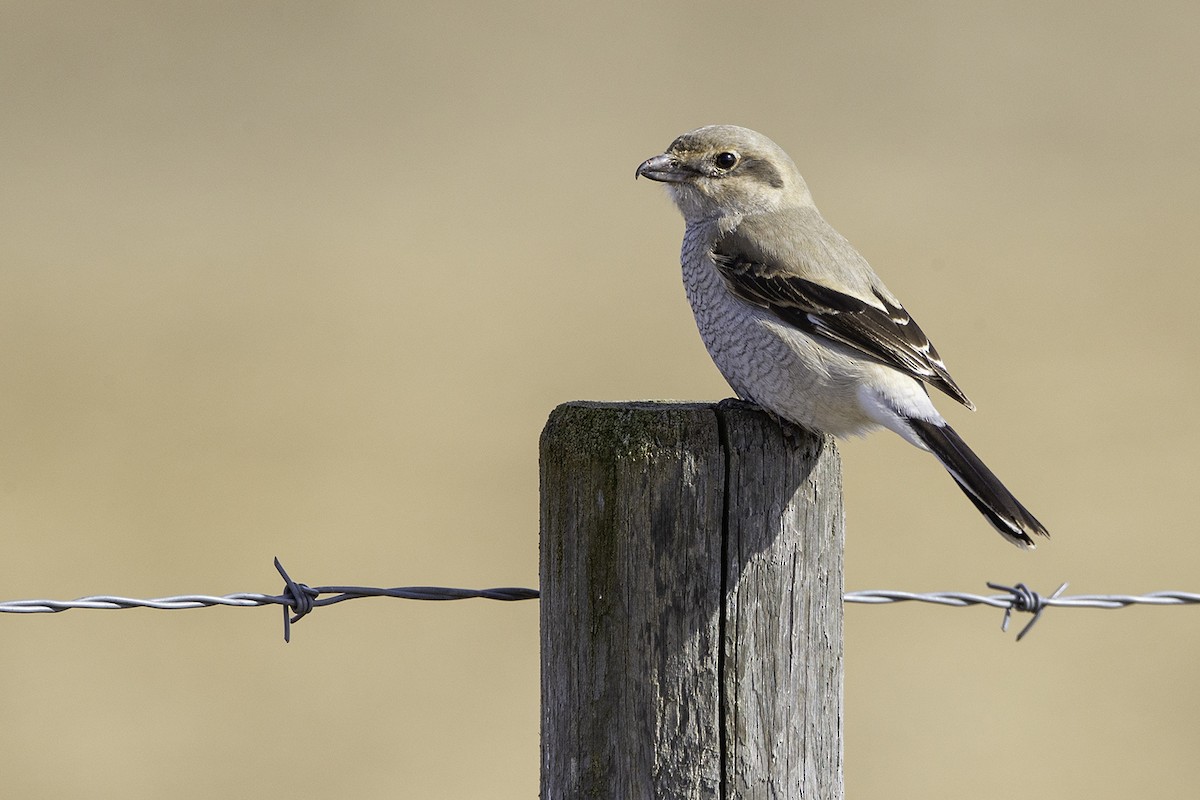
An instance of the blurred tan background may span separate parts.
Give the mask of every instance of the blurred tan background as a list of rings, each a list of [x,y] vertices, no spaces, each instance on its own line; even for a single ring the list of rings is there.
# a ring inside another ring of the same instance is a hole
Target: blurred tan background
[[[862,250],[936,341],[979,413],[940,404],[967,439],[1051,529],[1055,539],[1030,555],[1003,543],[933,461],[888,434],[846,444],[847,587],[983,591],[987,579],[1088,594],[1200,588],[1200,548],[1194,522],[1200,225],[1200,7],[1193,3],[763,3],[691,2],[657,4],[119,3],[7,2],[0,6],[0,520],[0,599],[279,590],[272,555],[308,584],[537,585],[537,436],[551,407],[568,399],[717,399],[729,394],[696,336],[677,273],[681,221],[657,185],[632,180],[635,166],[685,130],[714,121],[744,124],[770,134],[796,158],[826,216]],[[404,603],[377,599],[319,610],[282,645],[278,610],[124,611],[0,617],[0,791],[5,797],[204,798],[295,794],[373,798],[535,798],[538,768],[537,603]],[[995,610],[850,606],[847,611],[846,786],[850,798],[1197,796],[1199,608],[1050,612],[1018,647]]]

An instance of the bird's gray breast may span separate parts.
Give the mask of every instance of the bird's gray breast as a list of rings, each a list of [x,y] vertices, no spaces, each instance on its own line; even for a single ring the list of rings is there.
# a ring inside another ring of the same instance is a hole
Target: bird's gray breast
[[[689,226],[681,250],[683,281],[701,338],[718,369],[740,397],[750,400],[788,420],[810,428],[837,434],[855,433],[870,425],[859,409],[855,393],[856,375],[848,374],[855,366],[830,350],[827,345],[784,323],[768,310],[743,301],[730,292],[710,256],[716,230]]]

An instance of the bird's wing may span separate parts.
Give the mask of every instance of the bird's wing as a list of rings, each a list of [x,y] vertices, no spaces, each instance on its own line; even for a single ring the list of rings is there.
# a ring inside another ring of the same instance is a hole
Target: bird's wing
[[[736,236],[724,238],[713,247],[712,258],[730,290],[742,300],[769,310],[781,320],[807,333],[821,336],[840,343],[937,388],[969,408],[975,407],[951,377],[937,351],[922,330],[903,307],[887,298],[877,289],[872,289],[877,305],[801,277],[738,250]]]

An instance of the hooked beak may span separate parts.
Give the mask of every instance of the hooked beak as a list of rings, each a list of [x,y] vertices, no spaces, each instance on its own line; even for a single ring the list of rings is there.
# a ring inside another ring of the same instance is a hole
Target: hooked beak
[[[655,181],[673,183],[679,183],[689,180],[694,173],[680,163],[676,157],[668,154],[661,154],[645,160],[636,170],[635,178],[643,176]]]

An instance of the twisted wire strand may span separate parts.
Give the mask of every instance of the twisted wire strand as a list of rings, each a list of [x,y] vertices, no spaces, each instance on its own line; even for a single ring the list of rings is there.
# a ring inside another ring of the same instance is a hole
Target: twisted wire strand
[[[0,601],[0,613],[31,614],[60,612],[73,609],[94,609],[109,610],[135,608],[175,610],[223,606],[237,607],[282,606],[285,641],[290,641],[291,626],[316,608],[356,599],[375,597],[431,601],[486,599],[506,602],[539,599],[541,593],[535,589],[512,587],[478,589],[420,586],[386,588],[336,585],[311,587],[293,580],[276,557],[274,564],[285,584],[280,595],[241,592],[218,596],[195,594],[143,599],[109,595],[94,595],[67,601],[43,599]],[[844,602],[874,605],[908,602],[918,602],[951,607],[982,605],[1004,609],[1002,630],[1006,631],[1013,611],[1029,613],[1033,616],[1016,637],[1020,642],[1048,607],[1116,609],[1137,605],[1162,606],[1200,604],[1200,593],[1177,591],[1160,591],[1139,595],[1093,594],[1062,596],[1068,584],[1064,583],[1053,593],[1044,597],[1020,583],[1010,586],[988,583],[988,587],[1004,593],[989,595],[961,592],[916,592],[893,590],[862,590],[843,593]]]
[[[893,590],[862,590],[844,593],[844,601],[848,603],[875,604],[886,604],[912,601],[957,607],[984,605],[1001,608],[1012,606],[1012,594],[982,595],[963,592],[937,592],[921,593]],[[1127,607],[1131,605],[1154,605],[1158,606],[1200,604],[1200,594],[1180,591],[1159,591],[1140,595],[1118,595],[1090,594],[1042,598],[1042,606],[1113,609]]]

